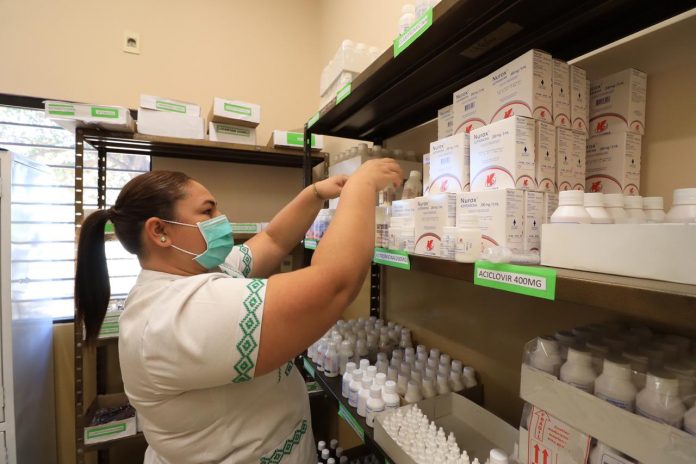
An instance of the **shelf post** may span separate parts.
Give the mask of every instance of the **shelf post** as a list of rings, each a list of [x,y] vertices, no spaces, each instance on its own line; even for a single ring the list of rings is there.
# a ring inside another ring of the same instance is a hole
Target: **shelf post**
[[[304,135],[303,142],[304,146],[303,167],[303,186],[306,187],[312,184],[312,158],[311,160],[312,152],[311,141],[312,135],[310,130],[308,124],[305,124],[304,129]],[[303,247],[303,266],[307,268],[311,263],[312,252],[309,250]]]
[[[370,316],[380,317],[381,311],[381,270],[382,268],[379,264],[371,263],[370,282]]]
[[[75,403],[75,416],[76,464],[84,464],[84,442],[83,433],[85,408],[84,403],[83,348],[83,334],[81,325],[75,316],[74,321],[74,347]],[[74,160],[75,170],[74,184],[75,232],[78,238],[81,225],[84,217],[83,198],[84,150],[84,132],[82,128],[77,128],[75,134],[75,156]]]

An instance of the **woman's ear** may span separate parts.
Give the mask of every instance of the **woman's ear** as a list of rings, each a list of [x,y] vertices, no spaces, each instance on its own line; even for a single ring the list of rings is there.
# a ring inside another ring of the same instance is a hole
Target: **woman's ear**
[[[145,223],[143,229],[144,239],[151,244],[158,247],[165,248],[170,246],[170,241],[166,231],[166,226],[159,218],[151,217]]]

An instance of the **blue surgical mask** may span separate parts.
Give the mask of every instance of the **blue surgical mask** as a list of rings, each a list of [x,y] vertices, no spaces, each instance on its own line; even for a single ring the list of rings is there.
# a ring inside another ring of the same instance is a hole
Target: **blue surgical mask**
[[[200,254],[196,254],[173,245],[172,248],[193,256],[195,261],[207,270],[213,269],[223,264],[225,260],[230,253],[234,245],[234,241],[232,231],[232,227],[228,219],[224,214],[210,219],[200,222],[195,225],[166,220],[164,222],[191,227],[198,227],[207,245],[206,250]]]

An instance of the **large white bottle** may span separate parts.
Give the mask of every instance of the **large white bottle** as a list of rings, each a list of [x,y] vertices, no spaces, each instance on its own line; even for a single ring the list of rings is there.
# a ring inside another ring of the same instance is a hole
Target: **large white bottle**
[[[352,379],[352,375],[356,368],[355,362],[347,362],[345,372],[343,375],[342,380],[342,396],[345,398],[349,398],[350,394],[350,383]]]
[[[647,417],[656,421],[668,424],[678,428],[682,427],[683,419],[685,412],[685,407],[679,395],[679,386],[677,380],[657,376],[649,373],[646,380],[646,387],[637,395],[636,404],[636,410],[637,414]]]
[[[626,410],[633,412],[635,407],[635,401],[637,390],[632,381],[632,373],[631,364],[605,359],[603,373],[595,380],[594,387],[594,395],[603,399],[614,405]]]
[[[374,427],[375,415],[385,410],[385,403],[382,397],[381,387],[378,385],[373,385],[370,390],[370,397],[366,404],[367,413],[366,420],[368,426]]]
[[[558,342],[554,339],[548,338],[543,338],[539,337],[534,351],[530,354],[529,361],[531,366],[548,373],[557,377],[562,363]]]
[[[358,397],[362,384],[363,371],[360,369],[355,369],[352,374],[352,378],[349,389],[349,405],[354,407],[358,407]]]
[[[385,403],[385,410],[397,410],[400,406],[400,400],[399,396],[396,391],[396,382],[389,380],[385,383],[383,395],[382,397]]]
[[[411,170],[408,179],[404,184],[402,196],[401,200],[412,199],[418,197],[422,195],[422,177],[420,172],[416,170]]]
[[[568,351],[567,360],[561,367],[560,372],[560,380],[576,387],[589,393],[593,393],[594,387],[594,382],[597,376],[595,371],[592,366],[592,356],[590,352],[586,351],[582,351],[571,347]]]

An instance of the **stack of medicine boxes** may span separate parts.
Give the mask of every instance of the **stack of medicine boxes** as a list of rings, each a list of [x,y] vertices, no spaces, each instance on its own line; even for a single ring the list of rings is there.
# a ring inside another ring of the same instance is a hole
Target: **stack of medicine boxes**
[[[199,105],[145,94],[141,94],[137,125],[138,132],[149,135],[197,139],[205,139],[205,121],[201,116],[201,109]]]
[[[231,100],[215,97],[209,115],[209,140],[249,145],[257,145],[256,132],[256,127],[260,124],[261,110],[260,105],[235,100]]]

